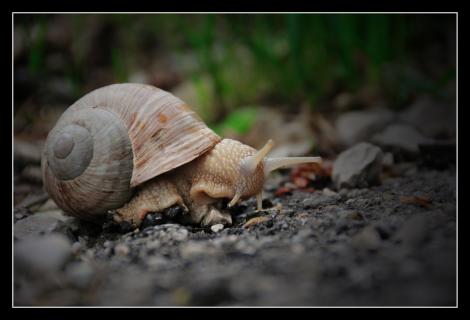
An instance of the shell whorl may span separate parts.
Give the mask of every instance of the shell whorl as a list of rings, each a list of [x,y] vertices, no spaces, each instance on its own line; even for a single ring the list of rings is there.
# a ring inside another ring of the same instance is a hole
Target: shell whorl
[[[63,210],[74,215],[90,220],[126,203],[132,195],[132,188],[159,175],[191,161],[214,146],[220,139],[184,102],[165,91],[148,85],[136,84],[117,84],[104,87],[91,92],[80,99],[66,110],[48,136],[43,154],[42,165],[45,189]]]
[[[132,146],[125,127],[120,119],[114,113],[101,109],[95,108],[88,110],[67,110],[60,119],[57,126],[50,132],[46,144],[42,161],[45,188],[57,204],[67,212],[89,219],[106,211],[118,207],[131,196],[129,185],[132,173]]]

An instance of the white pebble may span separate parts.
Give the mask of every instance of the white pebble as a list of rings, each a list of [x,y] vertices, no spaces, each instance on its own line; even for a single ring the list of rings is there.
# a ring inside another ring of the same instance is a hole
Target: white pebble
[[[211,226],[211,230],[215,233],[216,233],[224,229],[224,225],[222,224],[218,224]]]
[[[82,245],[79,241],[77,241],[73,243],[71,247],[71,250],[73,254],[78,254],[81,250],[83,246]]]

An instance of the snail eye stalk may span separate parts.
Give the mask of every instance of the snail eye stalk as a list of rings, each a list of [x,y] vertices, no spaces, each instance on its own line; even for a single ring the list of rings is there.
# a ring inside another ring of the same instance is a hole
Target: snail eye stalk
[[[263,161],[265,161],[264,171],[266,177],[271,172],[282,167],[292,165],[306,163],[321,163],[322,161],[321,157],[282,157],[280,158],[267,158]]]
[[[270,139],[257,153],[251,156],[249,156],[242,160],[240,164],[240,174],[245,176],[247,177],[253,174],[255,171],[257,167],[263,160],[273,147],[274,145],[273,141]]]

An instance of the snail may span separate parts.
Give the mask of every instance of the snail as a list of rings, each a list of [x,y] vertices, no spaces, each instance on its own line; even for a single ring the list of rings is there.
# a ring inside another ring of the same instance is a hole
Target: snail
[[[221,223],[231,225],[231,215],[218,205],[224,199],[229,199],[228,207],[233,207],[239,200],[257,196],[257,210],[262,210],[262,194],[264,181],[270,172],[284,166],[302,163],[321,162],[321,157],[302,157],[270,158],[266,156],[274,145],[270,139],[260,151],[232,139],[223,139],[211,130],[193,110],[181,100],[170,93],[150,85],[126,83],[106,86],[88,93],[66,109],[48,135],[42,156],[41,165],[45,190],[65,213],[86,220],[97,221],[112,212],[116,221],[129,223],[134,227],[139,227],[147,214],[153,212],[162,212],[166,209],[176,206],[182,209],[189,222],[205,226]]]

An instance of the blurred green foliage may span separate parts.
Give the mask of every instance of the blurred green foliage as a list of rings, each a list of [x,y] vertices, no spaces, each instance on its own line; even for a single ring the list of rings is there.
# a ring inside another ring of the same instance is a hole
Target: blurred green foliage
[[[183,81],[191,81],[205,118],[216,123],[239,107],[252,104],[287,105],[295,108],[304,102],[314,107],[327,104],[339,93],[345,92],[354,94],[366,87],[376,90],[398,104],[406,102],[410,96],[420,91],[437,93],[455,78],[455,60],[448,52],[450,31],[455,31],[455,16],[449,15],[353,14],[200,14],[177,15],[173,14],[145,15],[111,14],[104,15],[15,15],[15,28],[25,30],[28,66],[30,74],[44,80],[48,75],[46,59],[49,50],[46,35],[51,29],[60,28],[67,19],[69,44],[70,48],[62,52],[67,62],[62,72],[77,96],[85,93],[87,80],[95,77],[91,69],[107,69],[111,75],[107,82],[126,82],[135,70],[149,71],[149,64],[162,53],[170,55],[182,74]],[[435,72],[433,65],[424,59],[423,51],[436,44],[440,46],[441,53],[447,60],[437,62],[445,69]],[[417,67],[424,71],[424,76],[413,77],[396,65]],[[232,125],[239,118],[246,122],[247,116],[243,112],[226,121]],[[188,57],[193,58],[193,63],[185,63]]]
[[[44,62],[45,51],[46,41],[45,42],[46,24],[43,16],[38,22],[38,26],[37,35],[31,42],[31,46],[28,58],[28,65],[30,73],[37,74],[41,68]]]
[[[236,134],[241,135],[247,134],[254,124],[256,120],[257,116],[257,106],[247,106],[231,112],[221,123],[212,127],[215,132],[219,134],[223,134],[224,132],[231,131]]]

